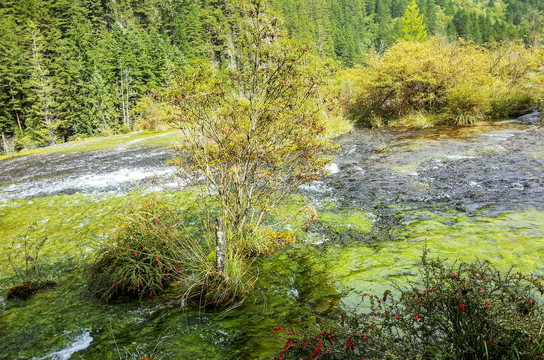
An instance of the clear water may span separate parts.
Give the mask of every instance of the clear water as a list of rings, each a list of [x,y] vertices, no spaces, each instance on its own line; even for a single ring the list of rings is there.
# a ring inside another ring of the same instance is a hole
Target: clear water
[[[301,241],[257,262],[259,280],[252,293],[241,306],[227,313],[194,308],[182,309],[166,297],[146,300],[142,303],[100,304],[86,292],[85,284],[89,259],[84,257],[64,257],[52,267],[58,272],[58,285],[37,294],[25,302],[0,299],[0,359],[129,359],[149,356],[158,359],[272,359],[284,345],[271,328],[328,316],[357,305],[361,293],[372,292],[379,294],[396,282],[417,274],[417,263],[426,244],[433,256],[455,260],[490,260],[503,270],[515,266],[524,273],[544,274],[544,129],[535,126],[534,116],[517,121],[463,128],[440,128],[421,130],[358,130],[340,139],[343,150],[336,158],[328,176],[301,189],[301,195],[318,209],[321,219],[312,226]],[[146,185],[145,174],[155,173],[166,182],[172,181],[160,162],[170,156],[166,151],[147,151],[140,159],[133,148],[129,153],[87,154],[68,154],[44,167],[42,155],[31,158],[0,162],[0,193],[5,203],[0,209],[0,215],[12,222],[25,217],[17,211],[29,212],[44,199],[60,203],[72,201],[87,204],[86,212],[92,212],[93,206],[80,192],[90,192],[99,199],[103,192],[131,192],[127,174],[117,184],[109,174],[137,173],[136,178]],[[70,186],[63,188],[44,184],[65,182],[72,176],[76,179],[95,177],[108,186]],[[9,281],[7,267],[1,267],[6,273],[0,285],[6,287]],[[103,216],[86,220],[92,225],[107,218]],[[77,241],[77,235],[64,235],[67,243]],[[70,155],[77,159],[72,170]],[[95,240],[86,240],[91,249]],[[22,204],[34,200],[33,206]],[[39,187],[43,192],[29,191]],[[50,222],[58,221],[53,215]]]

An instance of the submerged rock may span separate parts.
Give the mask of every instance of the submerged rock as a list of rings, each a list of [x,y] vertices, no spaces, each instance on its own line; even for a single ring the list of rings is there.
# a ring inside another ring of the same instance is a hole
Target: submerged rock
[[[6,298],[9,299],[20,299],[25,300],[29,298],[34,292],[34,288],[28,283],[22,283],[13,286],[9,288],[6,294]]]
[[[7,299],[20,299],[25,300],[31,297],[33,294],[42,289],[47,289],[52,287],[56,285],[56,283],[52,281],[47,281],[38,285],[27,282],[15,285],[8,289],[6,296]]]

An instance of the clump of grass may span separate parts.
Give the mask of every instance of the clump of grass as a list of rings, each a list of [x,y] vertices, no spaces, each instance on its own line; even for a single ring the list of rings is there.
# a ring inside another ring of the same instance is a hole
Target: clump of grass
[[[143,205],[141,209],[131,211],[126,218],[126,222],[115,235],[115,241],[104,245],[99,250],[90,278],[92,286],[100,295],[101,299],[108,301],[112,298],[122,294],[126,295],[151,296],[159,295],[171,281],[181,275],[182,263],[178,257],[180,250],[180,233],[175,221],[175,215],[169,211],[159,202],[154,199]]]
[[[225,270],[219,273],[215,267],[215,244],[213,232],[200,229],[210,229],[207,223],[200,227],[188,226],[200,215],[195,213],[196,209],[182,210],[172,204],[158,198],[152,198],[140,207],[131,209],[125,219],[126,223],[115,234],[113,242],[102,246],[99,250],[89,279],[92,290],[103,300],[107,301],[124,296],[140,298],[161,295],[167,290],[183,304],[194,301],[203,306],[223,306],[235,304],[242,299],[255,280],[248,271],[249,265],[242,255],[232,250],[227,252]]]
[[[183,305],[189,302],[197,303],[202,307],[214,306],[217,307],[233,308],[241,304],[258,277],[252,275],[250,267],[251,263],[243,256],[239,253],[229,250],[226,254],[224,271],[220,272],[215,269],[215,252],[210,253],[210,256],[199,258],[189,264],[190,270],[190,276],[183,278],[179,284],[180,292],[178,297]]]
[[[342,135],[348,133],[353,130],[354,126],[350,120],[343,116],[337,116],[335,117],[328,117],[324,124],[325,126],[325,134],[328,136],[334,137]]]
[[[436,125],[438,121],[438,116],[422,111],[415,111],[411,112],[395,121],[390,125],[395,126],[416,128],[424,128],[431,127]]]
[[[36,238],[30,236],[29,234],[37,229],[37,224],[32,224],[27,229],[25,233],[17,235],[8,250],[8,261],[15,276],[20,282],[41,282],[43,277],[43,265],[41,259],[41,251],[44,245],[47,240],[47,236]]]
[[[488,115],[490,118],[501,119],[523,115],[525,113],[530,109],[535,108],[537,105],[535,97],[531,89],[520,88],[519,86],[514,88],[504,89],[493,94],[490,100],[491,104],[491,109]]]

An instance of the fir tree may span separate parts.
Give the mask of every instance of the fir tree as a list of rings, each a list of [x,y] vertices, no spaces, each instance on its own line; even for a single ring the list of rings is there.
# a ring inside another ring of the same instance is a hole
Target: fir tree
[[[403,34],[399,39],[410,41],[424,41],[428,39],[426,27],[424,23],[423,16],[419,14],[419,9],[415,1],[413,0],[406,10],[403,20],[402,32]]]

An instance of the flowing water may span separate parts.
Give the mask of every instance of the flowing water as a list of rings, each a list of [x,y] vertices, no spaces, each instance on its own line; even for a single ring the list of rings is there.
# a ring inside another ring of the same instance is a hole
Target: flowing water
[[[37,294],[25,302],[0,298],[0,359],[129,359],[148,356],[167,359],[272,359],[284,345],[271,328],[335,314],[337,310],[355,308],[362,293],[373,292],[379,294],[396,282],[417,274],[417,264],[425,244],[432,255],[453,260],[489,260],[503,270],[515,265],[519,271],[535,274],[544,274],[544,129],[540,126],[535,113],[516,120],[463,128],[437,128],[418,130],[356,130],[338,140],[342,150],[329,168],[330,175],[300,188],[305,202],[316,206],[320,218],[301,238],[302,242],[285,248],[258,262],[259,279],[253,292],[240,307],[226,313],[182,309],[165,298],[147,300],[142,303],[101,304],[85,292],[85,278],[93,247],[106,236],[96,229],[108,223],[110,214],[117,212],[136,187],[140,192],[163,191],[171,197],[176,183],[171,169],[162,164],[173,154],[163,149],[130,147],[107,151],[77,152],[21,157],[0,161],[0,240],[7,242],[24,225],[38,219],[47,232],[62,240],[67,254],[79,251],[79,256],[66,256],[51,265],[58,273],[58,285]],[[9,267],[3,265],[0,285],[3,292],[10,281]]]

